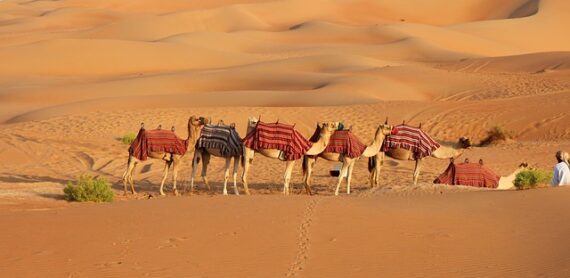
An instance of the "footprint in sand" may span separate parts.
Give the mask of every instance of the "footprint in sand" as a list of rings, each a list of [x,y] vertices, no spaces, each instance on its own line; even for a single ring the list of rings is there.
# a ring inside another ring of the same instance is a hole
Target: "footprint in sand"
[[[162,241],[160,245],[156,248],[158,249],[169,248],[177,248],[181,242],[188,240],[186,237],[173,237]]]
[[[298,251],[294,261],[292,262],[286,275],[289,277],[298,275],[298,272],[303,270],[307,262],[309,256],[310,238],[309,240],[310,232],[310,227],[313,221],[312,219],[315,210],[321,199],[312,199],[305,210],[303,220],[301,224],[299,232]]]

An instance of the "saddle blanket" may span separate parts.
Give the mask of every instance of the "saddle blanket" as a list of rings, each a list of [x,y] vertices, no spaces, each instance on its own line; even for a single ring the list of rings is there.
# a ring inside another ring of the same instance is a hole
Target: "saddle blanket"
[[[264,149],[276,149],[283,152],[283,160],[287,161],[300,159],[304,154],[312,145],[312,143],[295,130],[294,126],[280,123],[264,123],[259,121],[255,130],[249,133],[243,140],[244,146],[257,151]]]
[[[457,164],[451,162],[448,167],[439,177],[434,180],[434,183],[440,184],[459,185],[490,188],[497,188],[498,186],[500,177],[491,170],[484,166],[478,163],[469,163],[469,162]]]
[[[345,130],[338,130],[333,133],[330,139],[329,145],[326,148],[324,152],[327,153],[337,153],[345,155],[346,157],[353,158],[360,157],[366,148],[366,147],[351,131]]]
[[[144,160],[148,159],[148,153],[153,152],[160,152],[180,155],[184,155],[188,148],[188,140],[179,138],[173,131],[165,130],[150,130],[140,129],[135,140],[130,144],[129,153],[140,160]]]
[[[201,135],[198,140],[196,146],[197,148],[201,148],[218,149],[223,156],[226,157],[230,156],[233,157],[241,156],[243,151],[242,146],[242,139],[234,128],[230,126],[226,125],[212,125],[208,124],[203,127],[201,131]]]
[[[438,143],[422,130],[418,128],[405,125],[399,125],[393,127],[390,135],[386,136],[383,145],[383,151],[387,151],[394,148],[401,148],[409,150],[413,153],[415,158],[420,159],[431,155],[432,152],[440,147],[440,144]]]

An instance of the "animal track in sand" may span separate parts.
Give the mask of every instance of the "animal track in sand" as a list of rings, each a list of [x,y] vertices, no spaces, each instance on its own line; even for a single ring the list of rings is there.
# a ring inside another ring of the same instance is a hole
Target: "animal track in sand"
[[[317,206],[320,202],[320,198],[315,198],[310,201],[305,210],[302,222],[299,230],[298,241],[298,250],[295,259],[290,266],[286,276],[290,277],[293,276],[297,276],[299,271],[303,270],[307,262],[309,255],[310,240],[309,235],[310,235],[309,231],[313,220],[313,216]]]

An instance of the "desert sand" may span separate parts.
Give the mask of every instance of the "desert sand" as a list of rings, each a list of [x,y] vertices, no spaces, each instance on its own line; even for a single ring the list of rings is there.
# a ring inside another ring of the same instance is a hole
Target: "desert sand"
[[[524,191],[503,191],[431,184],[434,178],[446,168],[448,161],[426,158],[418,185],[411,185],[413,162],[388,160],[382,171],[379,188],[369,189],[365,158],[356,163],[351,195],[333,196],[336,179],[327,174],[336,164],[318,160],[313,177],[314,196],[303,195],[300,162],[293,171],[293,196],[281,196],[284,163],[257,155],[249,179],[253,196],[221,196],[223,160],[214,158],[208,174],[214,189],[209,193],[199,181],[197,194],[174,197],[167,182],[167,197],[157,195],[164,163],[150,160],[137,168],[135,179],[138,196],[122,196],[121,177],[127,164],[127,147],[117,139],[138,129],[142,121],[148,127],[175,126],[180,137],[185,137],[188,116],[197,115],[236,124],[238,132],[245,137],[248,116],[294,124],[306,137],[311,135],[317,121],[343,121],[365,143],[371,142],[375,128],[387,118],[392,125],[404,122],[421,127],[439,141],[453,141],[464,135],[478,143],[493,126],[503,126],[515,135],[511,143],[471,148],[460,158],[481,159],[500,175],[508,175],[522,162],[550,171],[557,149],[570,150],[570,37],[570,2],[565,0],[464,0],[460,1],[318,0],[305,1],[221,0],[211,1],[89,0],[40,1],[0,0],[0,247],[0,277],[114,277],[119,276],[182,277],[349,277],[570,277],[570,215],[570,188],[546,188]],[[113,204],[80,204],[63,201],[62,187],[83,173],[107,178],[119,195]],[[192,154],[187,154],[179,175],[179,185],[187,187]]]

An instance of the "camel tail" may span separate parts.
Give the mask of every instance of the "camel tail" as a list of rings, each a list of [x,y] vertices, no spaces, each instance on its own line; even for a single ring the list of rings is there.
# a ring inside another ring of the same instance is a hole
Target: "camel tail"
[[[368,162],[368,170],[370,174],[375,168],[377,163],[376,158],[376,156],[371,156],[373,157],[369,157]]]
[[[307,171],[307,167],[308,169],[307,165],[308,161],[307,156],[303,156],[302,167],[302,171],[303,175],[305,175]]]
[[[133,158],[133,150],[131,146],[129,149],[129,155],[127,163],[127,166],[129,166]]]

